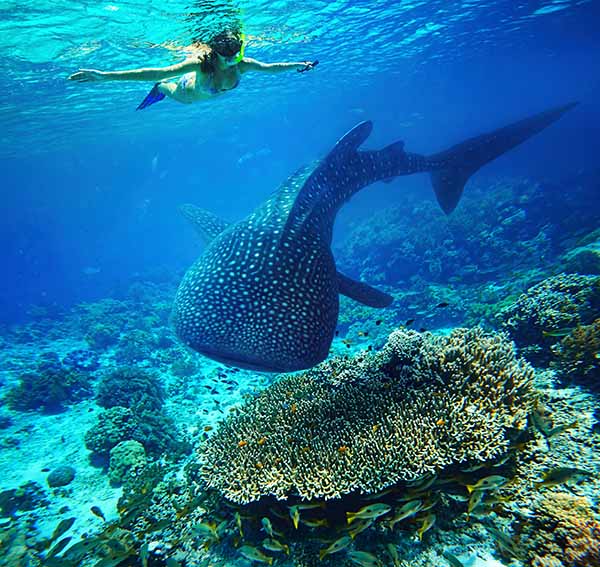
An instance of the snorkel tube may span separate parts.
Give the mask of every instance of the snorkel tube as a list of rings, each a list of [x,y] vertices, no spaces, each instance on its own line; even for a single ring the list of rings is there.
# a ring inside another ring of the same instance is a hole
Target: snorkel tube
[[[242,33],[240,36],[241,46],[237,56],[236,56],[234,60],[236,64],[240,63],[243,59],[245,50],[246,38],[245,34]]]

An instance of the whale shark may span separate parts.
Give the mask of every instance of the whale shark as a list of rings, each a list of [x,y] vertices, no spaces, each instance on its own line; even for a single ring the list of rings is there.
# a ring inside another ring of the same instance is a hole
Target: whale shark
[[[308,369],[327,358],[337,325],[340,293],[367,306],[384,308],[394,300],[390,295],[337,271],[331,248],[334,221],[341,206],[363,188],[377,181],[389,182],[399,176],[428,172],[436,198],[443,212],[449,215],[458,204],[467,180],[483,166],[552,124],[577,103],[572,103],[544,111],[499,129],[469,139],[444,151],[428,156],[407,152],[400,140],[378,150],[360,149],[369,136],[373,127],[370,121],[361,122],[344,135],[324,158],[293,173],[262,205],[240,222],[230,224],[210,213],[193,205],[183,205],[181,210],[207,244],[203,252],[185,274],[176,293],[172,316],[176,333],[185,344],[207,357],[231,366],[268,372],[287,372]]]

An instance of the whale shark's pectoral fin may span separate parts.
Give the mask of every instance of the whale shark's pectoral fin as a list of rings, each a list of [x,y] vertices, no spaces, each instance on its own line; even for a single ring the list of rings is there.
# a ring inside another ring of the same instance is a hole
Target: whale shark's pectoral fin
[[[180,211],[186,219],[188,219],[206,244],[210,243],[211,241],[228,228],[229,224],[212,213],[190,204],[185,204],[180,207]]]
[[[393,297],[372,287],[369,285],[355,280],[337,271],[337,276],[339,288],[339,293],[367,306],[381,308],[389,306],[393,301]]]
[[[465,184],[471,175],[477,171],[483,166],[541,131],[556,121],[565,113],[574,107],[578,103],[570,103],[537,114],[491,132],[472,138],[445,151],[428,158],[432,184],[439,204],[444,212],[448,214],[454,210],[460,200]]]

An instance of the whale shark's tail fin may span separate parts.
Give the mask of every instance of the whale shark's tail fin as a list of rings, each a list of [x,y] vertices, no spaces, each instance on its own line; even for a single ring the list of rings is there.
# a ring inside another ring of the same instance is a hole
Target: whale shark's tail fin
[[[578,104],[574,102],[548,110],[494,131],[472,138],[445,151],[426,158],[427,168],[430,172],[433,187],[439,204],[444,212],[448,214],[454,210],[460,200],[465,184],[469,178],[473,174],[483,166],[547,127],[557,120],[565,113]]]

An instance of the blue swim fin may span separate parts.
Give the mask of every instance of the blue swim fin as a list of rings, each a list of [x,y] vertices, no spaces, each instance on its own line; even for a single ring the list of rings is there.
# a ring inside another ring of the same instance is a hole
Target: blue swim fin
[[[139,105],[135,110],[140,110],[145,108],[151,105],[164,99],[166,95],[160,92],[159,91],[158,87],[160,83],[156,83],[149,93]]]

